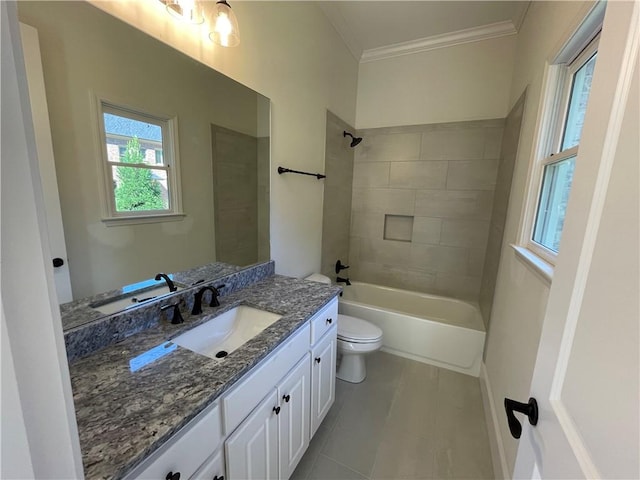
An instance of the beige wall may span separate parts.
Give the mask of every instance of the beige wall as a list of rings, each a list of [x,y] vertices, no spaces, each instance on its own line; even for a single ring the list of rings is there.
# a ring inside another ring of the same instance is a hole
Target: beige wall
[[[560,46],[559,41],[567,36],[568,30],[584,6],[584,2],[532,2],[519,34],[516,55],[516,61],[510,96],[512,106],[527,86],[527,106],[523,120],[520,143],[512,184],[502,249],[485,355],[486,372],[491,386],[495,406],[501,407],[504,397],[527,400],[529,391],[550,286],[518,258],[509,245],[517,241],[522,208],[525,197],[525,188],[534,139],[534,133],[540,99],[545,62]],[[510,436],[505,416],[500,408],[497,418],[499,435],[503,443],[509,478],[513,471],[518,442]]]
[[[482,121],[358,130],[364,140],[355,150],[350,251],[351,278],[377,284],[477,301],[484,262],[503,128],[503,119]],[[407,222],[407,237],[403,236],[402,227],[396,232],[390,231],[389,215],[405,217],[396,220]]]
[[[357,129],[391,126],[426,124],[506,117],[509,111],[509,87],[513,69],[516,35],[481,41],[361,64],[359,68],[356,125]]]
[[[326,109],[330,110],[351,124],[355,123],[355,108],[358,65],[318,6],[311,2],[237,2],[232,5],[240,23],[241,43],[237,48],[224,49],[213,44],[201,32],[171,18],[159,2],[114,2],[95,2],[101,8],[180,50],[266,96],[272,100],[271,189],[271,256],[275,260],[277,273],[296,276],[309,274],[320,269],[321,248],[323,183],[301,181],[301,177],[293,175],[277,175],[275,171],[278,165],[301,170],[319,172],[324,171],[324,133],[326,125]]]
[[[344,137],[343,132],[347,131],[355,135],[355,129],[327,110],[326,131],[325,164],[325,173],[328,177],[324,179],[325,189],[323,207],[322,260],[320,272],[334,280],[336,276],[335,269],[336,260],[340,260],[343,264],[348,265],[352,193],[354,154],[354,149],[350,147],[351,137]],[[341,273],[341,277],[349,277],[350,269]]]
[[[215,256],[210,124],[222,125],[255,136],[257,131],[257,94],[226,78],[84,2],[20,2],[19,6],[20,20],[37,28],[39,32],[62,211],[74,298],[79,298],[152,277],[159,271],[177,271],[213,261]],[[149,112],[177,116],[184,220],[149,224],[106,226],[103,222],[99,191],[102,186],[98,173],[101,152],[97,137],[97,114],[92,110],[94,93],[113,101]]]

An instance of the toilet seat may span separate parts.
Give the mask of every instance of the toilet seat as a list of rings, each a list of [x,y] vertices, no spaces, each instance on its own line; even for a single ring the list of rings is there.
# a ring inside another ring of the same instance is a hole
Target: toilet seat
[[[362,344],[378,343],[381,341],[383,333],[380,328],[362,319],[346,315],[340,314],[338,316],[338,340],[342,340],[348,342]]]

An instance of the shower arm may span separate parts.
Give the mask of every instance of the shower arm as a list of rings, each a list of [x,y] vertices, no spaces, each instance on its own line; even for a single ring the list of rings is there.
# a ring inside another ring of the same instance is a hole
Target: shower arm
[[[279,166],[277,170],[279,174],[288,173],[292,173],[304,175],[313,176],[317,178],[319,180],[327,177],[326,176],[319,173],[312,173],[294,170],[286,168]]]

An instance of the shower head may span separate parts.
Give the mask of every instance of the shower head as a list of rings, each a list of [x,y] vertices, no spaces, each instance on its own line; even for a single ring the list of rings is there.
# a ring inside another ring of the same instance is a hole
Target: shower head
[[[352,148],[356,146],[363,140],[362,137],[355,137],[350,133],[346,131],[343,132],[343,137],[350,136],[352,139],[350,146]]]

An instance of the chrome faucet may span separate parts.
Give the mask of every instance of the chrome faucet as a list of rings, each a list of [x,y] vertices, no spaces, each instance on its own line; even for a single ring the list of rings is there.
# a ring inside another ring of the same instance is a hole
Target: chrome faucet
[[[176,287],[171,279],[166,274],[162,273],[158,273],[155,277],[156,282],[157,281],[161,281],[159,280],[164,279],[168,287],[170,292],[174,292],[177,291],[177,287]]]
[[[194,302],[192,310],[192,315],[197,315],[202,313],[202,299],[206,291],[211,291],[211,300],[209,304],[210,307],[216,307],[220,306],[218,298],[220,294],[218,289],[224,288],[226,286],[223,284],[216,286],[206,286],[201,288],[194,296]]]

